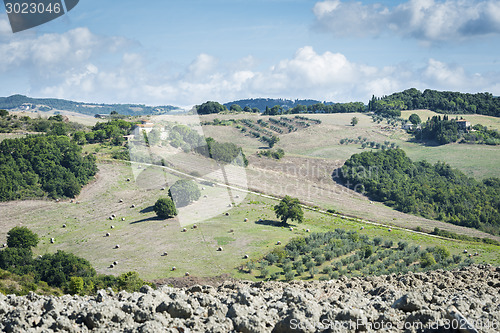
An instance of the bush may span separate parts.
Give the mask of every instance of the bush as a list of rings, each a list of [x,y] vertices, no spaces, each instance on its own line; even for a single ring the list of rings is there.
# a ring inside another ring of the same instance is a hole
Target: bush
[[[26,227],[13,227],[7,234],[7,244],[9,248],[29,248],[36,247],[39,241],[38,236]]]
[[[165,219],[172,217],[177,215],[177,211],[174,202],[169,198],[161,198],[156,201],[156,202],[153,208],[158,217]]]

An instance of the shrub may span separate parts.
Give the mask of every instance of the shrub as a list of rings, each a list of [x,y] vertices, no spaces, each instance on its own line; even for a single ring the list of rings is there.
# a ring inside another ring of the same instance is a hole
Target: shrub
[[[26,227],[13,227],[7,234],[7,244],[9,248],[29,248],[36,247],[39,241],[38,235],[34,233]]]
[[[153,208],[158,217],[165,219],[172,217],[178,214],[174,203],[170,198],[161,198],[156,201],[156,202]]]
[[[190,180],[178,180],[171,186],[169,190],[169,194],[170,198],[174,201],[176,207],[181,207],[186,206],[192,202],[198,200],[201,196],[201,192],[195,182]]]

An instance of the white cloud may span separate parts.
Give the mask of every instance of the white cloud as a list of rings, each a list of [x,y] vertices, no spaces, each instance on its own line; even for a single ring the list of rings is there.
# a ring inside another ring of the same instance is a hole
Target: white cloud
[[[444,1],[426,0],[410,0],[392,8],[388,8],[378,4],[370,4],[366,5],[359,2],[346,2],[339,0],[327,0],[316,3],[313,9],[319,27],[338,36],[377,36],[387,33],[393,33],[406,37],[410,37],[432,42],[461,40],[466,38],[494,34],[500,34],[500,2],[493,0],[448,0]]]

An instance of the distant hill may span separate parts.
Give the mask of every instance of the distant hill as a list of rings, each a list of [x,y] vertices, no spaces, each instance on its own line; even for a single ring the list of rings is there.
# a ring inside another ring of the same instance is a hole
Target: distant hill
[[[267,107],[271,108],[277,105],[281,106],[284,110],[290,109],[298,105],[308,106],[320,103],[329,104],[333,104],[330,102],[323,102],[315,100],[308,99],[300,100],[279,99],[263,98],[258,98],[254,99],[244,99],[226,103],[224,105],[229,109],[231,105],[236,104],[243,108],[247,106],[251,108],[258,108],[263,112]]]
[[[32,98],[22,95],[14,95],[7,97],[0,97],[0,109],[14,109],[18,108],[31,109],[36,109],[42,111],[60,110],[76,112],[89,115],[102,114],[108,114],[114,111],[124,115],[150,115],[171,113],[174,111],[179,110],[179,108],[171,105],[163,106],[149,106],[138,104],[99,104],[78,102],[61,99],[45,98]]]
[[[427,89],[422,92],[414,88],[400,92],[394,93],[388,96],[384,96],[380,98],[373,96],[368,105],[368,110],[378,113],[392,113],[403,110],[426,109],[440,113],[449,114],[479,114],[500,117],[500,97],[496,97],[489,93],[476,93],[476,94],[445,91],[439,91]]]

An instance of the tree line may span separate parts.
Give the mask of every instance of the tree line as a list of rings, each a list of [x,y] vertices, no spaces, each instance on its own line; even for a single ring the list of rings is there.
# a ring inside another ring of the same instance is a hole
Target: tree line
[[[376,112],[391,112],[395,110],[404,110],[427,109],[440,113],[451,114],[479,114],[500,117],[500,97],[495,97],[490,93],[487,92],[475,94],[445,91],[439,91],[427,89],[422,92],[414,88],[379,98],[373,96],[368,105],[368,110]]]
[[[88,183],[97,172],[97,166],[92,155],[82,156],[80,147],[73,142],[66,136],[44,136],[30,136],[23,138],[3,140],[0,144],[0,201],[4,201],[28,198],[49,196],[53,198],[64,197],[74,197],[79,194],[82,186]]]
[[[477,228],[495,234],[499,234],[500,218],[500,178],[489,178],[482,181],[478,181],[465,175],[461,172],[440,161],[433,165],[425,161],[413,162],[401,148],[374,152],[364,152],[352,155],[339,170],[334,173],[341,178],[346,186],[352,187],[357,191],[366,193],[371,199],[383,202],[397,210],[468,227]]]

